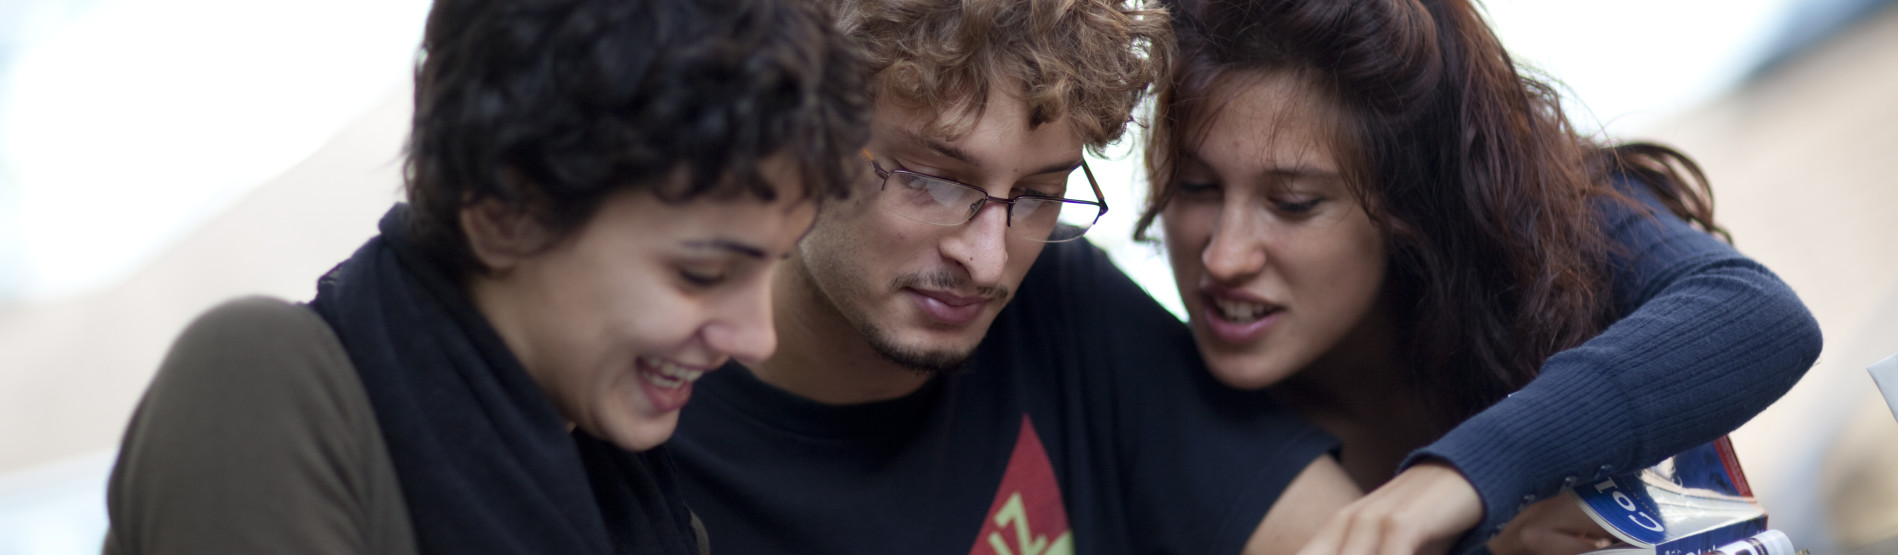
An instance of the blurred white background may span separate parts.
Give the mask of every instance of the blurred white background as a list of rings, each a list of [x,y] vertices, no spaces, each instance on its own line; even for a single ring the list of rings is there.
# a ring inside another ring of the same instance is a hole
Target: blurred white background
[[[375,219],[398,196],[400,148],[408,118],[408,82],[428,3],[416,0],[0,0],[0,555],[96,553],[104,527],[103,482],[118,435],[170,339],[196,313],[225,298],[248,293],[307,300],[317,276],[373,234]],[[1826,355],[1795,392],[1735,436],[1752,478],[1776,525],[1816,551],[1898,552],[1898,426],[1869,395],[1863,367],[1898,348],[1898,221],[1886,214],[1898,201],[1892,158],[1898,139],[1898,8],[1886,0],[1502,0],[1487,3],[1493,23],[1518,58],[1568,85],[1571,116],[1590,133],[1671,141],[1702,160],[1714,180],[1720,215],[1743,250],[1776,270],[1809,302],[1827,334]],[[1169,272],[1156,247],[1129,240],[1144,190],[1132,141],[1092,164],[1113,208],[1089,239],[1105,247],[1162,302],[1178,307]]]
[[[118,282],[251,189],[297,163],[406,82],[428,3],[410,0],[245,1],[236,0],[7,0],[0,10],[0,171],[8,193],[4,236],[11,244],[2,296],[30,302],[80,295]]]

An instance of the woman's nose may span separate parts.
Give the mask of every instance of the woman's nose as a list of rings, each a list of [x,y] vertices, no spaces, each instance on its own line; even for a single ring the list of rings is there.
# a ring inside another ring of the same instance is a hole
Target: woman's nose
[[[1212,234],[1202,253],[1202,263],[1211,278],[1221,281],[1234,281],[1262,271],[1267,261],[1261,230],[1255,224],[1256,217],[1241,210],[1222,210],[1212,230]]]

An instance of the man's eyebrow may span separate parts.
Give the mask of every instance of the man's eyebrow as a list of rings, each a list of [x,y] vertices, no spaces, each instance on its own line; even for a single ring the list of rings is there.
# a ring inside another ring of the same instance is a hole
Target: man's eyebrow
[[[1077,159],[1072,161],[1058,163],[1047,166],[1039,170],[1031,172],[1026,175],[1038,175],[1054,173],[1070,173],[1081,165],[1082,161]]]
[[[919,136],[904,131],[904,139],[909,142],[948,158],[967,164],[975,165],[972,156],[958,147],[936,140]],[[1081,165],[1081,159],[1076,159],[1049,165],[1035,171],[1030,172],[1025,175],[1039,175],[1053,173],[1070,173]]]
[[[701,250],[721,250],[740,254],[759,259],[767,258],[766,250],[754,246],[727,239],[711,239],[707,240],[693,240],[684,242],[685,247]]]
[[[973,157],[958,147],[933,139],[905,132],[908,141],[923,148],[956,161],[971,165],[975,164]]]

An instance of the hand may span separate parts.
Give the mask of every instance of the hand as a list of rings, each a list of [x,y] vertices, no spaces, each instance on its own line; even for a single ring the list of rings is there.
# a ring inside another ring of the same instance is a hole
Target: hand
[[[1568,496],[1556,496],[1530,506],[1510,521],[1499,535],[1487,544],[1494,555],[1573,555],[1607,547],[1614,542],[1614,538],[1584,513],[1579,502]]]
[[[1445,553],[1462,533],[1480,523],[1484,512],[1482,500],[1475,489],[1457,470],[1440,461],[1426,461],[1413,466],[1332,517],[1298,555],[1400,555]]]

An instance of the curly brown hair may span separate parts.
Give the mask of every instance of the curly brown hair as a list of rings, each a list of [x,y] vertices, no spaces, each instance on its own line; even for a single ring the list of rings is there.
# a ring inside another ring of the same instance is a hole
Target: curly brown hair
[[[1165,75],[1173,53],[1173,39],[1166,11],[1116,0],[840,0],[838,11],[842,30],[859,42],[866,54],[872,99],[892,101],[903,107],[935,110],[938,118],[922,132],[951,139],[969,131],[981,115],[993,83],[1019,84],[1032,128],[1064,117],[1091,150],[1099,151],[1122,136],[1134,108],[1155,81]]]

